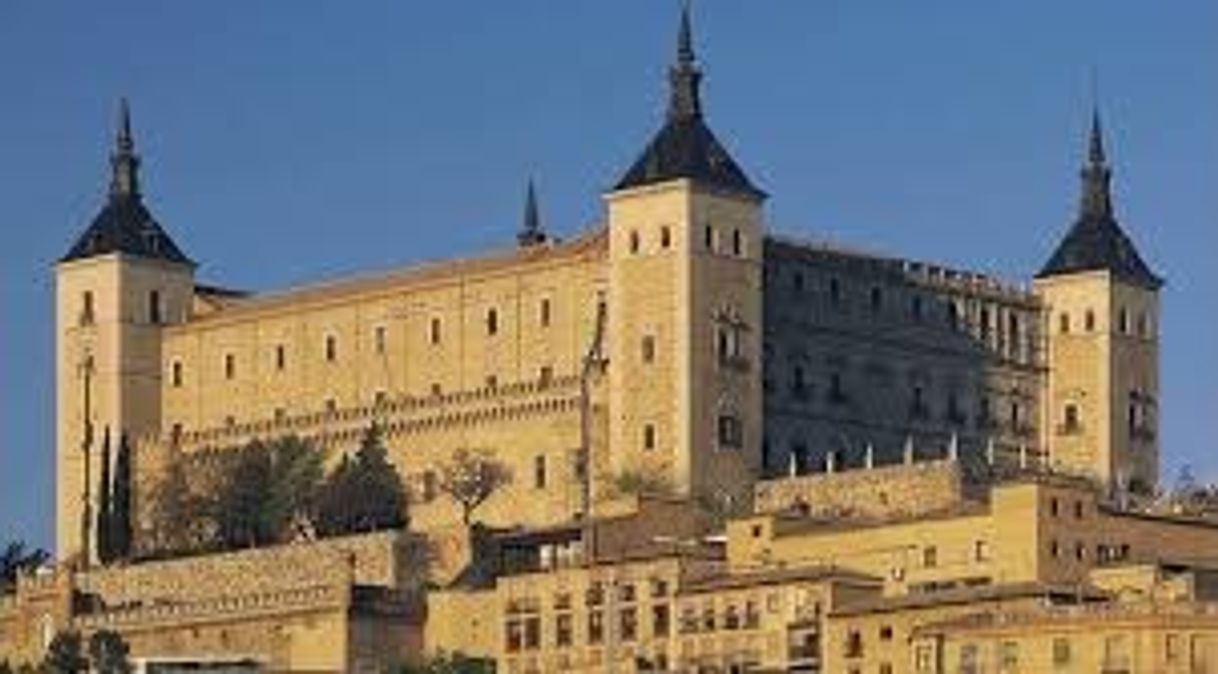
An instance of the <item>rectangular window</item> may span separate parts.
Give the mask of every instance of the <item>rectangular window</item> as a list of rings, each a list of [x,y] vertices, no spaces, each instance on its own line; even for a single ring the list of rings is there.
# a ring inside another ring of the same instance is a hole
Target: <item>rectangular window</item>
[[[988,561],[990,557],[989,546],[988,542],[984,540],[978,540],[974,542],[973,559],[977,562],[984,562]]]
[[[183,376],[183,367],[181,362],[174,360],[171,366],[171,383],[174,388],[179,388],[182,386]]]
[[[492,308],[487,311],[486,318],[486,330],[488,336],[495,336],[498,332],[499,323],[497,309]]]
[[[388,403],[388,395],[386,391],[382,390],[379,390],[374,393],[373,401],[373,405],[378,408],[383,407]]]
[[[337,412],[337,401],[333,398],[327,398],[324,403],[324,408],[326,413],[331,415]]]
[[[588,644],[599,644],[603,642],[604,634],[603,613],[600,611],[593,611],[588,613]]]
[[[643,448],[649,450],[654,449],[656,444],[656,430],[654,424],[646,424],[643,429]]]
[[[377,354],[384,354],[386,349],[386,335],[387,331],[384,326],[377,326],[374,330],[374,349]]]
[[[654,637],[666,637],[670,634],[671,622],[670,607],[666,604],[661,604],[652,606],[652,628]]]
[[[999,647],[999,664],[1002,669],[1013,671],[1019,667],[1019,646],[1018,642],[1012,641],[1003,641]]]
[[[523,627],[518,620],[510,620],[506,622],[505,631],[505,650],[510,653],[520,651],[523,645]]]
[[[149,292],[148,301],[148,310],[149,324],[158,325],[162,322],[161,301],[159,290],[153,290]]]
[[[224,372],[226,380],[230,380],[234,379],[236,372],[236,367],[235,356],[232,354],[226,354],[224,357]]]
[[[619,616],[620,635],[621,641],[634,641],[637,636],[637,611],[633,608],[622,609]]]
[[[546,298],[541,300],[539,310],[539,322],[542,327],[549,327],[551,323],[551,303],[550,299]]]
[[[83,326],[92,325],[95,320],[94,297],[92,291],[84,291],[82,295],[82,305],[78,323]]]
[[[429,338],[430,344],[435,345],[440,344],[442,337],[442,326],[439,318],[432,318],[430,323]]]
[[[1057,666],[1061,666],[1070,664],[1072,657],[1071,641],[1068,638],[1060,637],[1053,640],[1052,653],[1053,664]]]
[[[422,500],[425,502],[431,502],[436,498],[438,490],[438,483],[435,471],[427,470],[422,475]]]
[[[928,546],[923,549],[923,568],[935,568],[937,565],[938,558],[936,546]]]
[[[743,429],[740,420],[735,416],[723,414],[718,417],[718,427],[719,447],[724,448],[737,449],[743,447]]]
[[[572,615],[568,613],[563,613],[556,616],[555,631],[555,642],[557,647],[569,647],[572,643]]]
[[[656,348],[655,347],[655,338],[651,335],[647,335],[642,338],[641,345],[641,358],[644,363],[651,363],[654,361]]]
[[[541,635],[541,630],[540,617],[536,616],[525,617],[524,626],[524,647],[529,650],[535,650],[540,647]]]
[[[546,457],[543,455],[539,455],[534,458],[534,489],[545,489],[547,482],[547,474]]]
[[[540,367],[539,372],[539,377],[538,377],[540,386],[544,388],[550,385],[553,380],[553,367],[548,365]]]
[[[275,367],[277,371],[284,371],[286,364],[286,349],[284,345],[280,344],[275,347]]]
[[[336,361],[337,355],[337,340],[335,336],[331,335],[325,337],[324,352],[325,361],[332,363]]]

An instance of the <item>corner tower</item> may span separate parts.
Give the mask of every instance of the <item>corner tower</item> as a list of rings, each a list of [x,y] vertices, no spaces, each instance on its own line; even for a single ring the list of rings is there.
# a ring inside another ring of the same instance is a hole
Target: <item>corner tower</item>
[[[762,419],[760,361],[762,330],[762,205],[766,194],[755,187],[706,125],[700,98],[701,73],[696,64],[688,6],[681,14],[675,62],[669,71],[669,102],[665,123],[613,190],[606,195],[609,234],[610,438],[612,470],[667,478],[679,493],[717,500],[722,506],[741,502],[760,470]]]
[[[95,558],[96,510],[101,438],[108,429],[113,438],[125,433],[136,435],[158,430],[161,422],[161,327],[186,320],[193,295],[193,265],[144,206],[139,179],[140,159],[136,156],[127,102],[121,101],[112,157],[108,200],[85,231],[55,267],[56,291],[56,385],[57,389],[56,520],[57,556],[62,560],[77,559],[85,563]]]
[[[1159,277],[1151,271],[1115,218],[1110,183],[1111,179],[1099,115],[1096,111],[1092,118],[1086,163],[1081,172],[1082,186],[1078,217],[1038,275],[1033,286],[1048,307],[1048,382],[1046,440],[1052,463],[1065,469],[1092,474],[1114,488],[1142,491],[1153,488],[1158,480],[1159,458],[1158,425],[1159,359],[1158,355]]]

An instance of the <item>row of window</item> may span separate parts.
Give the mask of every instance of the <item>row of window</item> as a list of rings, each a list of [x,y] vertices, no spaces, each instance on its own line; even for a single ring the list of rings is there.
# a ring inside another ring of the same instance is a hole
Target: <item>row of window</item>
[[[1136,320],[1136,335],[1141,338],[1149,338],[1153,332],[1150,315],[1143,311],[1138,313]],[[1123,306],[1118,312],[1117,327],[1118,334],[1127,335],[1134,334],[1131,324],[1130,311]],[[1061,334],[1070,334],[1073,328],[1071,312],[1064,311],[1058,314],[1058,329]],[[1095,311],[1088,308],[1083,314],[1083,330],[1087,333],[1094,332],[1097,328],[1097,321]]]
[[[743,448],[745,443],[743,422],[736,415],[724,413],[717,416],[716,436],[718,448],[722,450],[737,450]],[[642,449],[647,451],[656,450],[658,442],[658,437],[656,425],[652,423],[645,423],[642,428],[642,436],[641,441]]]
[[[743,233],[738,229],[733,229],[730,234],[727,249],[734,256],[746,256],[746,242]],[[703,245],[706,251],[713,253],[723,252],[720,249],[719,233],[712,225],[706,225],[703,231]],[[639,254],[645,246],[639,230],[631,230],[628,235],[629,253],[634,254]],[[659,248],[666,251],[673,246],[673,234],[670,226],[661,226],[659,234]]]
[[[145,308],[145,314],[146,322],[153,325],[162,324],[163,308],[160,290],[150,290],[147,294]],[[96,317],[94,294],[91,290],[82,291],[81,300],[81,306],[77,323],[81,326],[89,326],[94,324]]]
[[[1004,340],[1013,347],[1019,344],[1024,335],[1023,321],[1018,313],[1008,310],[1006,314],[1005,333],[996,319],[1002,314],[1001,310],[983,306],[977,312],[976,324],[979,338],[988,344],[996,340],[1000,349]],[[943,304],[942,320],[947,327],[955,331],[963,328],[962,312],[957,300],[941,299],[930,304]],[[835,276],[828,280],[825,290],[830,305],[843,310],[849,306],[848,295],[843,283]],[[907,315],[914,323],[921,324],[932,312],[928,310],[926,298],[920,294],[914,294],[908,298]],[[873,315],[884,312],[890,303],[882,286],[871,285],[867,294],[866,306]],[[801,293],[805,291],[804,274],[797,272],[792,276],[794,291]]]
[[[1125,634],[1110,634],[1103,636],[1102,649],[1099,653],[1089,653],[1087,649],[1076,649],[1071,637],[1054,637],[1051,643],[1051,663],[1061,671],[1079,664],[1077,656],[1099,655],[1100,672],[1132,672],[1136,640]],[[1192,671],[1203,671],[1197,666],[1204,667],[1205,650],[1202,644],[1194,642],[1191,648],[1186,648],[1187,636],[1175,633],[1163,635],[1163,661],[1168,664],[1181,664],[1191,659]],[[963,674],[981,674],[988,671],[985,645],[973,643],[961,644],[958,657],[958,673]],[[1019,672],[1023,655],[1020,642],[1013,640],[1003,640],[994,644],[994,659],[999,671],[1008,672]],[[929,664],[925,670],[919,668],[918,673],[934,671]]]

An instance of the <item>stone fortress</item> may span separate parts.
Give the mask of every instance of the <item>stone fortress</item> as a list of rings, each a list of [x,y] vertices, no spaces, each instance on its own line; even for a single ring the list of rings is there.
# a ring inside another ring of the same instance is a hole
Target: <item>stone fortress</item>
[[[769,234],[762,220],[765,197],[707,125],[688,9],[684,10],[663,125],[606,196],[604,221],[571,238],[559,241],[544,229],[532,187],[513,247],[478,256],[266,293],[247,293],[198,282],[194,264],[146,205],[126,104],[121,108],[106,203],[56,267],[57,558],[86,566],[95,557],[88,513],[97,508],[97,438],[105,430],[135,441],[138,505],[170,460],[293,433],[328,447],[348,447],[371,422],[383,427],[390,456],[409,488],[412,533],[403,537],[463,538],[458,510],[436,492],[437,468],[458,448],[489,449],[512,468],[515,479],[478,513],[487,526],[530,532],[495,539],[490,550],[519,548],[527,564],[525,585],[546,586],[580,574],[661,564],[665,592],[741,592],[761,585],[827,593],[823,608],[987,588],[1000,605],[1015,583],[1012,598],[1079,598],[1103,592],[1088,574],[1104,560],[1145,564],[1160,583],[1159,556],[1188,556],[1201,541],[1217,559],[1218,528],[1105,510],[1127,496],[1150,494],[1158,483],[1158,291],[1161,284],[1117,222],[1099,113],[1092,120],[1074,223],[1027,286],[988,275]],[[510,617],[484,632],[462,628],[472,606],[511,606],[512,566],[490,563],[503,577],[436,594],[426,612],[428,647],[466,650],[511,664],[507,671],[594,669],[656,658],[598,646],[595,655],[550,655],[519,659],[504,652],[563,645]],[[338,670],[376,659],[352,645],[382,638],[385,651],[420,649],[422,616],[388,599],[407,590],[406,573],[360,578],[328,569],[324,614],[343,638]],[[1069,502],[1118,523],[1104,530],[1113,540],[1078,543],[1052,538],[1041,522]],[[151,608],[106,575],[125,571],[65,572],[75,592],[108,598],[109,604]],[[823,536],[832,545],[864,546],[869,535],[919,559],[899,564],[887,553],[855,563],[806,534],[818,526],[857,531]],[[652,475],[670,488],[662,506],[644,498],[613,497],[609,488],[616,475]],[[782,648],[752,647],[745,663],[782,651],[790,671],[860,671],[828,668],[828,646],[798,670],[787,642],[797,637],[790,619],[780,625]],[[260,662],[332,662],[291,656],[294,640],[269,627],[270,637],[245,646]],[[959,543],[977,563],[1003,559],[962,579],[938,564],[939,550]],[[800,637],[840,638],[826,616],[799,612]],[[40,594],[31,589],[12,633],[35,635]],[[694,644],[684,656],[729,671],[736,659]],[[730,521],[712,537],[692,503],[707,504]],[[163,652],[224,651],[181,636]],[[411,545],[382,543],[378,553],[334,552],[333,560],[398,553]],[[886,659],[880,672],[915,670],[914,655]],[[197,606],[217,597],[184,597],[165,590],[181,606]],[[73,612],[59,604],[50,624],[61,625]],[[625,622],[601,630],[623,643]],[[633,537],[613,529],[654,524]],[[1077,556],[1077,565],[1054,566],[1059,555]],[[673,509],[657,523],[647,508]],[[255,596],[252,586],[219,594]],[[4,606],[0,605],[0,644],[4,642]]]

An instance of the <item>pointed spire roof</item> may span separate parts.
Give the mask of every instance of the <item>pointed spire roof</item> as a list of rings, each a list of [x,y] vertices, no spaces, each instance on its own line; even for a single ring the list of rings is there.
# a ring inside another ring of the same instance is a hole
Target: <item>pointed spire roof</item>
[[[1081,187],[1078,217],[1036,278],[1044,278],[1088,271],[1107,270],[1120,280],[1156,290],[1163,282],[1142,259],[1132,241],[1122,229],[1115,218],[1111,192],[1111,170],[1107,163],[1102,124],[1097,107],[1093,110],[1087,148],[1087,161],[1080,173]]]
[[[525,208],[521,229],[517,235],[517,240],[520,247],[528,247],[544,243],[547,238],[541,224],[534,182],[530,179],[527,185]]]
[[[143,203],[139,177],[140,159],[136,153],[129,106],[126,98],[121,98],[113,148],[110,159],[111,171],[108,200],[89,226],[60,261],[64,262],[118,252],[135,256],[185,264],[193,264],[155,220]]]
[[[701,72],[697,66],[693,42],[689,4],[685,3],[682,8],[677,37],[676,61],[669,69],[669,102],[665,124],[656,134],[640,156],[616,185],[615,191],[686,178],[714,187],[744,194],[754,198],[765,198],[765,193],[754,186],[705,123],[700,96]]]

